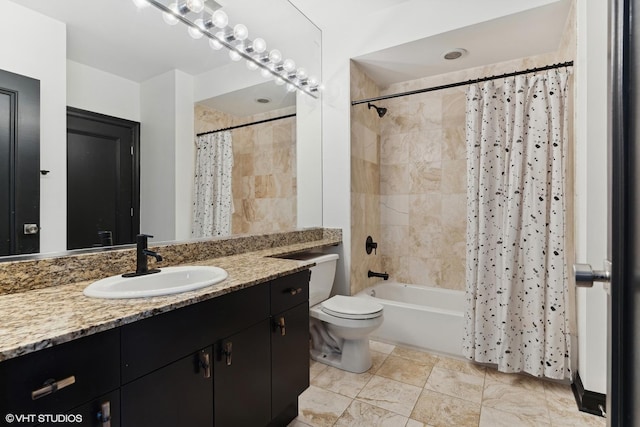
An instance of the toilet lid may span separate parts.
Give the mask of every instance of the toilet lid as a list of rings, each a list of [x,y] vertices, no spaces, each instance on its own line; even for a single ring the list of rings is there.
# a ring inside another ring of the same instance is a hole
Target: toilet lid
[[[382,313],[383,307],[382,305],[364,298],[337,295],[321,303],[321,308],[323,312],[337,317],[351,319],[366,319],[379,317]]]

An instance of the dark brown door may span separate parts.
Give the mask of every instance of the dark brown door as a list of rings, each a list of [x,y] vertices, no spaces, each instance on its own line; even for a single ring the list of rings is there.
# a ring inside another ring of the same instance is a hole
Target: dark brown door
[[[640,114],[640,27],[638,23],[640,0],[610,0],[610,99],[609,144],[611,156],[609,167],[611,190],[609,247],[608,251],[612,264],[610,295],[608,302],[609,329],[608,344],[608,381],[607,402],[608,426],[640,426],[640,201],[640,125],[638,121]]]
[[[139,163],[138,159],[139,135],[139,123],[72,108],[68,108],[67,117],[67,249],[84,248],[109,244],[117,245],[133,243],[139,231]],[[110,241],[104,237],[106,231],[111,237]]]
[[[39,237],[38,228],[39,221],[40,177],[39,171],[40,119],[40,82],[34,79],[0,70],[0,256],[18,254],[34,253],[39,251]],[[33,224],[30,231],[25,234],[25,224]]]

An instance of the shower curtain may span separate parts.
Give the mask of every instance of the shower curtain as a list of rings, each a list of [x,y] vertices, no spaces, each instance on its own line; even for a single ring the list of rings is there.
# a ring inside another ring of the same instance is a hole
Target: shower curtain
[[[232,204],[231,181],[233,165],[233,156],[231,132],[226,131],[198,136],[195,142],[197,149],[195,176],[195,193],[193,209],[193,216],[192,237],[227,236],[231,234],[231,216],[233,211]]]
[[[508,78],[501,87],[493,81],[471,85],[467,91],[466,126],[468,181],[468,204],[465,332],[463,342],[464,355],[473,360],[497,365],[501,372],[526,372],[535,376],[561,379],[570,378],[570,358],[568,278],[565,250],[565,186],[567,138],[567,105],[568,73],[555,70],[544,74]]]

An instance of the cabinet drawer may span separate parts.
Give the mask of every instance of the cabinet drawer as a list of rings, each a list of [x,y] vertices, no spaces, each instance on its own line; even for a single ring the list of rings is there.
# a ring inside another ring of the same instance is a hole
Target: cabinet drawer
[[[162,367],[214,342],[223,337],[254,324],[269,316],[269,285],[265,283],[176,310],[121,327],[122,355],[122,380],[124,384]]]
[[[0,363],[0,414],[63,414],[71,409],[119,387],[120,381],[120,353],[119,330],[114,329],[59,345]],[[42,388],[48,380],[57,381],[60,385],[65,379],[68,385],[34,400],[31,393]]]
[[[277,279],[271,282],[271,313],[279,313],[304,302],[308,301],[309,297],[309,287],[310,271],[307,270]]]

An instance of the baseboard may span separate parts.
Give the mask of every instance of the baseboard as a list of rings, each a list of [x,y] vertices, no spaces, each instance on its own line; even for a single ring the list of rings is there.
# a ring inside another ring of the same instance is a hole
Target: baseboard
[[[580,377],[579,373],[576,373],[575,381],[572,384],[572,388],[579,410],[591,414],[603,417],[604,415],[600,408],[606,408],[606,395],[601,393],[585,390]]]

